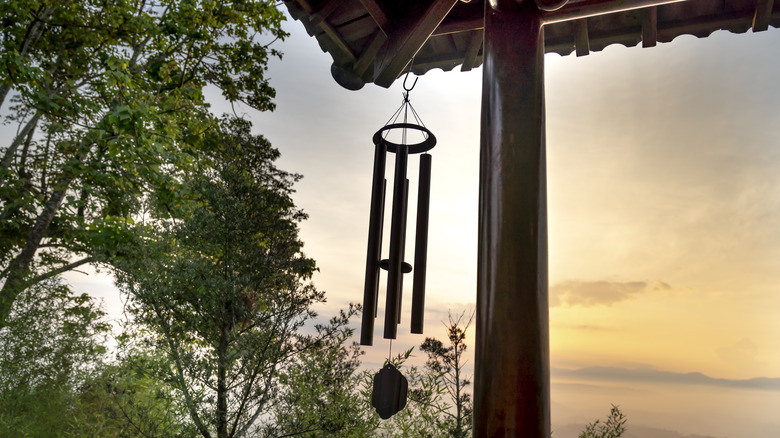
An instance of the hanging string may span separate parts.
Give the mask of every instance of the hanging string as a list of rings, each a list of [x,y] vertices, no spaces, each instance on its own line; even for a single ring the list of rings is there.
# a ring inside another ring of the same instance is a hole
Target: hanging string
[[[411,87],[407,88],[406,84],[408,77],[411,72],[413,64],[413,57],[410,62],[409,69],[404,77],[404,81],[402,85],[405,91],[404,96],[404,114],[403,123],[408,123],[408,110],[411,105],[409,98],[409,94],[416,84],[419,77],[416,77]],[[402,144],[407,144],[407,129],[403,127],[402,134]]]
[[[419,78],[417,76],[412,83],[411,86],[407,85],[409,75],[412,71],[414,60],[413,58],[410,62],[409,67],[405,75],[403,83],[403,100],[401,105],[388,120],[385,125],[399,123],[399,119],[403,113],[402,123],[408,123],[410,113],[413,118],[415,124],[425,127],[425,125],[411,103],[409,97],[410,93],[414,88]],[[402,144],[406,144],[407,136],[407,128],[402,128]],[[383,134],[383,138],[387,138],[390,132],[390,129]],[[427,137],[427,134],[423,134]]]
[[[389,350],[387,362],[390,363],[391,363],[392,353],[392,339],[390,339],[389,348]]]

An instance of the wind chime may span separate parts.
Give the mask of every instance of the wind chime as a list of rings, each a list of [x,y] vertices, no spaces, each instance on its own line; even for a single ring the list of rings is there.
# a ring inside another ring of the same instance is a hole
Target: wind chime
[[[388,272],[384,326],[384,338],[392,341],[397,335],[397,327],[401,320],[403,275],[414,271],[413,280],[411,323],[411,333],[423,333],[425,283],[431,171],[431,156],[427,152],[436,145],[436,137],[424,125],[409,100],[409,94],[416,84],[417,78],[408,89],[406,83],[408,71],[404,80],[403,103],[383,127],[378,130],[373,137],[375,148],[369,226],[361,335],[361,345],[373,345],[374,320],[377,316],[380,269]],[[372,403],[382,419],[387,419],[405,406],[408,384],[406,379],[389,361],[375,376],[372,398]],[[408,159],[410,154],[420,154],[418,194],[414,266],[404,261],[409,184],[407,176]],[[395,154],[389,257],[383,260],[381,256],[385,199],[387,182],[385,178],[387,152]],[[408,131],[415,131],[424,139],[417,143],[407,144]],[[400,131],[401,141],[397,143],[388,140],[389,133]]]

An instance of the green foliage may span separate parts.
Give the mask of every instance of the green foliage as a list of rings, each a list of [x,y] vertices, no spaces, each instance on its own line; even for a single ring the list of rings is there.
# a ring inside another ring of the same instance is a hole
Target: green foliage
[[[298,355],[295,361],[283,369],[280,376],[281,393],[272,410],[272,415],[259,436],[274,437],[294,436],[311,437],[420,437],[443,438],[450,435],[441,428],[442,417],[449,406],[446,402],[446,389],[440,375],[421,368],[405,365],[412,354],[413,347],[393,357],[389,360],[407,379],[409,386],[407,405],[390,419],[382,420],[371,405],[374,376],[378,370],[371,369],[359,370],[361,351],[358,344],[347,345],[353,329],[346,329],[346,322],[352,312],[343,313],[331,320],[329,326],[317,326],[317,334],[322,340]]]
[[[269,57],[280,55],[269,43],[285,36],[280,26],[283,16],[272,1],[261,0],[135,0],[106,2],[94,0],[6,0],[0,3],[0,22],[4,23],[0,44],[0,108],[8,110],[6,122],[18,124],[21,135],[0,145],[0,230],[0,323],[1,327],[18,293],[36,282],[84,263],[110,263],[125,255],[121,249],[136,237],[134,217],[147,193],[152,193],[162,207],[174,209],[187,194],[180,191],[181,181],[207,164],[204,135],[218,129],[202,91],[209,86],[217,86],[228,101],[242,101],[260,110],[272,110],[274,93],[264,74]]]
[[[103,367],[100,372],[78,389],[67,423],[67,436],[104,437],[194,437],[199,435],[189,421],[182,401],[171,387],[158,379],[156,373],[165,363],[164,359],[143,354],[122,358],[116,363]]]
[[[414,366],[404,366],[402,361],[397,359],[392,362],[403,374],[408,379],[409,387],[407,405],[399,412],[388,420],[381,422],[381,436],[411,438],[415,437],[442,438],[449,436],[440,426],[442,416],[447,410],[449,406],[445,399],[446,389],[442,383],[440,376]],[[373,381],[373,373],[370,374],[371,382]],[[374,411],[373,416],[378,416]],[[368,400],[370,403],[370,392]]]
[[[74,387],[81,383],[100,362],[106,350],[104,343],[110,327],[104,320],[105,314],[87,294],[74,295],[69,286],[55,277],[30,288],[20,295],[8,320],[8,325],[0,330],[0,393],[6,394],[11,392],[30,391],[61,386]]]
[[[53,387],[45,390],[17,391],[0,394],[0,436],[12,438],[23,437],[63,437],[70,428],[68,423],[71,418],[69,411],[75,402],[75,398],[71,388]]]
[[[463,368],[466,362],[463,356],[467,348],[465,341],[466,332],[473,319],[473,313],[464,324],[465,311],[455,318],[449,313],[449,322],[445,326],[449,343],[449,346],[445,347],[443,342],[434,338],[426,338],[419,349],[429,355],[425,366],[430,373],[440,379],[452,404],[450,409],[443,411],[441,417],[437,419],[437,426],[449,436],[460,438],[470,436],[471,432],[473,413],[473,404],[471,394],[465,391],[471,382],[463,376]]]
[[[599,419],[585,427],[584,431],[580,433],[579,438],[618,438],[622,437],[625,430],[625,424],[627,420],[622,412],[620,411],[618,406],[612,405],[610,413],[605,422],[601,423]]]
[[[148,370],[159,369],[159,361],[146,356],[127,357],[115,364],[108,363],[105,346],[110,327],[95,300],[84,294],[76,295],[57,276],[34,285],[20,294],[4,328],[0,328],[0,437],[89,437],[194,436],[192,428],[186,421],[179,401],[166,385],[151,377]]]
[[[104,359],[105,349],[104,345],[109,326],[104,320],[104,314],[93,300],[86,295],[74,295],[66,284],[55,278],[37,284],[20,294],[8,319],[7,325],[0,329],[0,436],[57,436],[63,432],[70,418],[69,411],[75,403],[75,390],[92,378]]]
[[[117,262],[116,280],[130,300],[128,310],[138,328],[132,333],[136,344],[164,356],[170,365],[160,368],[158,377],[172,386],[183,399],[192,422],[202,436],[230,437],[248,433],[276,396],[278,373],[295,360],[296,355],[322,340],[323,336],[304,336],[300,331],[306,322],[315,316],[310,306],[324,300],[324,294],[307,282],[315,270],[314,261],[302,255],[297,223],[306,216],[291,202],[292,185],[300,177],[277,169],[273,163],[279,154],[263,137],[251,135],[249,123],[239,119],[224,119],[224,132],[210,132],[204,139],[211,151],[209,166],[181,181],[189,196],[180,208],[168,208],[155,199],[147,217],[139,221],[144,232],[130,252],[136,255]]]
[[[354,331],[346,326],[350,318],[359,309],[352,307],[331,319],[328,325],[316,325],[316,341],[310,347],[300,352],[289,365],[280,370],[280,393],[272,408],[270,419],[262,429],[261,436],[344,437],[360,438],[374,435],[380,423],[370,404],[370,394],[361,393],[367,373],[357,371],[362,353],[357,343],[347,344]]]

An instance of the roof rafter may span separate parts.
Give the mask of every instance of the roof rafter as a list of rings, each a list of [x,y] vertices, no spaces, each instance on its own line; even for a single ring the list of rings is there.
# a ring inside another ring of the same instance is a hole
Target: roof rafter
[[[375,59],[377,54],[387,39],[386,35],[379,29],[372,38],[371,41],[364,51],[360,56],[356,62],[354,68],[356,74],[361,77],[363,76]]]
[[[657,7],[653,7],[641,10],[642,32],[642,46],[646,48],[656,46],[658,37],[657,12]]]
[[[388,88],[400,74],[409,62],[425,43],[458,0],[434,0],[420,17],[411,17],[400,27],[392,32],[383,52],[378,58],[375,67],[375,73],[374,82],[378,85]]]
[[[484,34],[482,30],[474,31],[472,36],[461,67],[461,71],[467,71],[471,70],[475,66],[479,52],[482,47]]]
[[[768,29],[774,4],[774,0],[757,0],[756,8],[752,26],[753,33],[754,32],[764,31]]]
[[[589,40],[587,18],[583,18],[574,22],[575,26],[575,39],[576,55],[579,57],[588,55],[590,52],[590,44]]]
[[[376,23],[380,29],[386,36],[389,35],[389,26],[390,22],[386,14],[382,8],[377,2],[376,0],[359,0],[362,5],[368,12]]]
[[[480,18],[461,20],[449,23],[442,24],[436,28],[432,35],[435,36],[477,30],[484,30],[484,20],[481,16]]]
[[[326,35],[327,35],[341,53],[341,55],[354,62],[356,57],[351,48],[346,43],[336,30],[324,19],[334,11],[339,4],[338,0],[331,0],[321,8],[315,10],[311,5],[308,0],[294,0],[309,16],[301,19],[309,22],[309,26],[317,27]],[[321,11],[324,11],[326,17],[321,17]]]
[[[683,2],[689,0],[589,0],[576,3],[551,12],[545,12],[543,20],[544,24],[549,24],[580,19],[619,12],[627,11],[668,4]]]
[[[313,12],[312,24],[318,25],[322,22],[333,13],[340,3],[338,0],[328,0],[320,9]]]

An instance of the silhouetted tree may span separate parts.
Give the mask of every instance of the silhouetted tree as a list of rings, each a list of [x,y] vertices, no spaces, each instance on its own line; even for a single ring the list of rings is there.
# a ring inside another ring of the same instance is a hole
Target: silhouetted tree
[[[467,346],[465,341],[466,332],[474,317],[473,312],[464,323],[465,310],[456,318],[450,313],[448,317],[448,323],[445,324],[449,345],[445,347],[443,342],[434,338],[426,338],[419,348],[429,356],[425,366],[428,370],[441,378],[453,404],[452,409],[443,411],[439,426],[451,436],[458,438],[464,438],[471,435],[473,403],[470,394],[465,390],[471,383],[469,379],[464,377],[463,369],[466,363],[464,356]]]
[[[580,433],[579,438],[621,438],[625,430],[625,424],[627,420],[622,412],[620,411],[618,406],[612,405],[609,415],[604,423],[602,423],[598,420],[587,425],[584,431]]]

